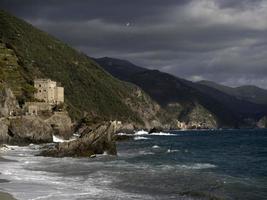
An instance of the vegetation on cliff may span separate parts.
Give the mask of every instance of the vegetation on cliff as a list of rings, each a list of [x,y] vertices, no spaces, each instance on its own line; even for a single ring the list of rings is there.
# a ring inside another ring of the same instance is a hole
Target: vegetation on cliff
[[[157,70],[149,70],[135,65],[127,61],[113,58],[104,57],[104,58],[95,59],[103,68],[119,79],[133,83],[137,85],[147,93],[169,113],[169,117],[175,118],[187,122],[198,122],[212,125],[216,124],[216,120],[219,127],[231,127],[254,126],[254,123],[248,124],[251,121],[256,121],[267,113],[267,105],[259,105],[245,100],[208,86],[191,82]]]
[[[106,72],[94,61],[84,54],[75,50],[69,46],[51,36],[46,33],[35,28],[31,25],[11,15],[4,11],[0,11],[0,43],[1,49],[0,64],[1,74],[0,79],[8,84],[14,91],[17,97],[22,103],[32,98],[31,94],[35,91],[31,86],[34,78],[49,78],[61,83],[65,89],[65,97],[69,112],[73,118],[77,119],[86,115],[88,118],[97,116],[107,120],[114,119],[125,121],[133,121],[144,125],[144,117],[138,110],[154,104],[139,88],[141,96],[135,97],[137,88],[131,84],[120,81]],[[152,118],[156,114],[151,112],[147,118]],[[152,110],[154,113],[158,110]]]

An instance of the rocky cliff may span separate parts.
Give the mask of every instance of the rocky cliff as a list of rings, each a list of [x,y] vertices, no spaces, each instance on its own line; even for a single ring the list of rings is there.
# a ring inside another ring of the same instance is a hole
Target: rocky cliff
[[[267,114],[267,105],[259,105],[255,102],[251,102],[244,99],[237,98],[237,96],[223,92],[212,87],[193,82],[156,70],[152,70],[137,66],[128,61],[112,58],[105,57],[101,58],[95,59],[102,67],[114,76],[124,81],[130,82],[137,85],[149,95],[156,102],[163,108],[167,110],[170,115],[171,113],[171,118],[186,122],[192,117],[191,112],[194,111],[200,111],[198,117],[205,121],[216,121],[216,126],[213,128],[220,127],[224,128],[253,127],[255,123],[253,122]],[[257,91],[257,99],[261,99],[265,93]],[[210,125],[214,126],[215,122],[211,122]],[[199,104],[203,109],[200,110]],[[170,116],[164,117],[170,119]],[[248,121],[247,119],[251,119],[253,120]],[[205,120],[204,117],[208,117]]]
[[[103,154],[105,151],[107,154],[116,155],[117,152],[114,135],[121,127],[121,123],[116,121],[111,122],[107,122],[91,126],[81,127],[82,131],[81,132],[81,137],[76,140],[68,142],[59,143],[55,146],[47,149],[43,151],[40,155],[44,156],[63,157],[89,157],[96,154]]]
[[[58,135],[67,138],[72,134],[72,123],[70,118],[67,112],[57,112],[51,113],[47,116],[43,115],[38,116],[34,115],[24,115],[18,104],[16,98],[10,88],[3,84],[0,93],[0,101],[1,99],[0,110],[1,115],[0,118],[0,143],[24,145],[32,143],[45,143],[53,141],[53,135]]]
[[[151,126],[150,121],[160,121],[157,117],[158,105],[149,98],[132,84],[126,83],[115,78],[105,71],[93,60],[84,54],[74,49],[50,35],[36,28],[24,21],[15,17],[4,11],[0,11],[0,80],[7,82],[21,104],[31,99],[34,91],[32,87],[32,83],[35,78],[49,78],[61,83],[64,87],[65,91],[65,100],[69,113],[73,120],[78,120],[83,117],[88,116],[88,118],[100,117],[106,119],[102,121],[119,120],[128,123],[134,123],[140,126]],[[136,95],[136,93],[142,93],[142,95]]]
[[[6,87],[6,85],[2,83],[0,83],[0,117],[6,117],[10,115],[13,115],[21,111],[20,110],[17,100],[10,88]]]
[[[10,136],[10,143],[16,144],[20,144],[41,143],[48,143],[53,141],[53,137],[52,136],[54,132],[52,127],[38,116],[20,116],[22,117],[17,117],[13,119],[9,119],[10,122],[8,135]]]
[[[57,135],[64,138],[65,139],[69,139],[69,138],[73,133],[73,126],[74,126],[70,117],[68,113],[66,112],[54,112],[50,117],[46,118],[44,118],[44,122],[48,123],[53,129],[54,131],[54,135]]]
[[[53,135],[57,135],[65,139],[69,139],[73,134],[74,131],[81,136],[76,140],[57,144],[54,148],[43,151],[41,155],[48,156],[55,156],[59,157],[72,156],[76,157],[85,156],[90,156],[94,154],[101,154],[105,152],[109,154],[116,155],[116,147],[114,135],[116,132],[122,128],[122,123],[115,121],[111,122],[85,123],[76,124],[76,128],[74,130],[72,121],[67,112],[49,112],[44,115],[24,115],[19,107],[16,99],[12,92],[9,88],[3,88],[4,92],[0,93],[0,99],[4,103],[2,107],[2,117],[0,117],[0,143],[16,145],[27,145],[31,143],[39,144],[42,143],[53,143]],[[146,98],[139,89],[135,91],[138,92],[140,98]],[[143,112],[144,117],[150,120],[151,115],[145,112]],[[141,112],[139,105],[135,105],[137,110]],[[17,108],[17,113],[13,112]],[[147,108],[153,110],[155,108]],[[150,110],[146,112],[152,112]]]

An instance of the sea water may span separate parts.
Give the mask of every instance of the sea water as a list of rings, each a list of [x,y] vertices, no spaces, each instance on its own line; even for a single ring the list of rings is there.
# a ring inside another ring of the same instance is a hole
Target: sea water
[[[156,133],[149,135],[144,131],[136,133],[133,139],[117,143],[118,156],[98,155],[95,159],[83,158],[50,158],[35,156],[39,151],[38,146],[32,145],[25,147],[13,147],[13,149],[2,154],[5,160],[0,162],[1,178],[9,181],[0,183],[0,190],[11,193],[15,198],[24,200],[53,199],[119,199],[123,200],[132,199],[151,199],[166,200],[170,199],[193,200],[218,200],[223,199],[228,200],[260,200],[267,199],[267,130],[215,130],[213,131],[175,131],[168,133]]]

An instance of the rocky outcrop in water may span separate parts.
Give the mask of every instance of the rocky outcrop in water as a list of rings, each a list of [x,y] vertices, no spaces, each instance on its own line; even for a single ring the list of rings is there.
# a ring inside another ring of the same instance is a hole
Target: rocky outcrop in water
[[[40,155],[44,156],[61,157],[89,157],[96,154],[102,154],[105,152],[112,155],[116,155],[117,151],[116,150],[116,146],[115,142],[114,135],[121,127],[121,123],[115,121],[113,122],[107,122],[92,126],[88,127],[82,127],[83,131],[81,133],[81,137],[76,140],[68,142],[59,143],[55,147],[48,149],[44,150]]]

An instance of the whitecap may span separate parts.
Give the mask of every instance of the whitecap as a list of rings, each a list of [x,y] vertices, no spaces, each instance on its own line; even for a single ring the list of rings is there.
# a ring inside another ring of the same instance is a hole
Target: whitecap
[[[163,136],[177,136],[177,134],[167,133],[163,132],[160,132],[156,133],[152,133],[149,135]]]
[[[196,164],[184,165],[177,165],[178,168],[187,169],[192,169],[196,170],[201,169],[216,168],[218,166],[208,163],[194,163]]]
[[[181,150],[173,149],[169,149],[168,148],[167,153],[179,152]]]
[[[135,138],[134,136],[134,140],[147,140],[151,138],[148,138],[140,136],[136,136]]]
[[[161,148],[157,145],[152,146],[153,149],[157,149]]]
[[[122,136],[127,135],[129,134],[125,133],[120,132],[122,133],[117,133],[117,135]]]
[[[54,135],[53,136],[53,142],[58,143],[68,142],[76,140],[76,138],[72,138],[68,140],[65,140],[61,138]]]
[[[136,135],[148,135],[149,133],[147,131],[141,130],[134,133]]]
[[[160,132],[150,133],[146,131],[142,130],[135,132],[134,135],[146,135],[161,136],[177,136],[177,134],[175,134],[164,132]]]
[[[146,151],[139,151],[139,154],[144,155],[151,155],[156,154],[154,152]]]

